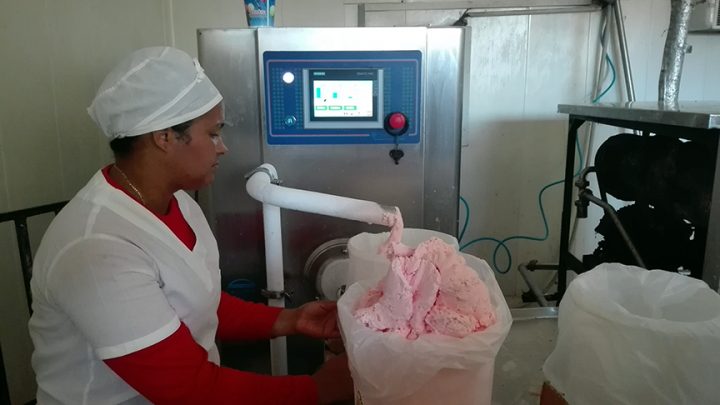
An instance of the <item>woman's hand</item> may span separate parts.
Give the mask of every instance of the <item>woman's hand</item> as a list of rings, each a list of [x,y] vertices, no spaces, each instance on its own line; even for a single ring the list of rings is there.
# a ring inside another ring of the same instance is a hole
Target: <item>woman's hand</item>
[[[299,334],[322,339],[336,338],[340,336],[337,318],[337,308],[335,302],[329,301],[313,301],[307,303],[296,309],[286,309],[281,312],[273,326],[272,333],[274,337]]]

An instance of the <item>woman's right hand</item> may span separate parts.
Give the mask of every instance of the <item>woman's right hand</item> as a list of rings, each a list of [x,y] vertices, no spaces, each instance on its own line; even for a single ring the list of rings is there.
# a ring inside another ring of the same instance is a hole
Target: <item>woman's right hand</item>
[[[318,401],[320,405],[331,404],[344,401],[349,401],[353,400],[354,394],[354,387],[348,366],[348,358],[346,354],[342,354],[328,359],[312,377],[317,386],[318,392]]]

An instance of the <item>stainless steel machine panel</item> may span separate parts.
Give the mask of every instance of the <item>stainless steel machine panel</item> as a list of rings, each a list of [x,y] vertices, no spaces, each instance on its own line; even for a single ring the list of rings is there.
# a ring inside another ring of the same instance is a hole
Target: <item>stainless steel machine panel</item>
[[[222,159],[213,186],[202,202],[218,240],[224,282],[239,278],[251,280],[260,287],[265,286],[261,204],[251,199],[245,191],[244,175],[264,161],[276,167],[284,186],[367,200],[400,207],[407,227],[426,228],[456,235],[458,227],[458,210],[462,101],[469,46],[467,28],[447,28],[287,28],[223,30],[219,29],[201,30],[198,34],[200,60],[206,72],[224,96],[226,127],[222,134],[229,151]],[[420,142],[398,144],[404,155],[397,165],[388,155],[394,144],[317,144],[278,145],[267,142],[265,76],[262,55],[266,52],[310,52],[314,51],[418,51],[422,58],[420,87],[421,95]],[[361,232],[384,232],[382,227],[300,212],[282,211],[283,247],[286,290],[292,292],[291,307],[316,298],[315,281],[303,279],[303,268],[314,250],[329,240],[348,237]],[[290,343],[290,371],[303,370],[293,366],[293,345]]]

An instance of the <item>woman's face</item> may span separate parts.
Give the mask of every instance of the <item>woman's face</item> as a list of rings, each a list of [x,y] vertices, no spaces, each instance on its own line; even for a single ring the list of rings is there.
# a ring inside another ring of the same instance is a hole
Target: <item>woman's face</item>
[[[195,119],[186,132],[189,137],[176,139],[174,160],[179,179],[179,189],[195,190],[208,185],[212,182],[219,163],[219,157],[228,151],[221,137],[221,131],[224,125],[224,119],[222,105],[218,104],[205,114]]]

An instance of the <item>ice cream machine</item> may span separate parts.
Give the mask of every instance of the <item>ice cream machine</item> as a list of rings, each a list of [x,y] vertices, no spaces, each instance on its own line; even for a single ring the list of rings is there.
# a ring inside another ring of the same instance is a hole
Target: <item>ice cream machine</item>
[[[469,41],[468,28],[454,27],[434,28],[410,27],[406,28],[296,28],[210,29],[198,31],[199,55],[202,66],[223,95],[226,125],[222,136],[230,151],[222,158],[213,186],[200,197],[218,241],[224,283],[243,279],[243,285],[257,286],[257,292],[265,287],[265,256],[261,205],[246,193],[244,176],[264,162],[275,166],[283,186],[370,201],[401,208],[406,227],[424,228],[457,235],[461,135]],[[326,264],[342,262],[347,238],[362,232],[380,232],[388,230],[381,226],[303,212],[283,210],[281,218],[286,305],[295,306],[324,295],[317,277]],[[308,346],[305,341],[288,342],[290,372],[307,372],[322,349]],[[247,299],[258,296],[250,287]]]

